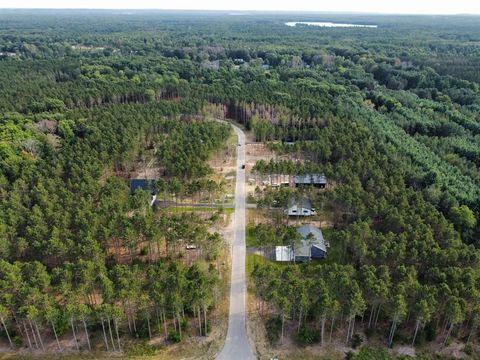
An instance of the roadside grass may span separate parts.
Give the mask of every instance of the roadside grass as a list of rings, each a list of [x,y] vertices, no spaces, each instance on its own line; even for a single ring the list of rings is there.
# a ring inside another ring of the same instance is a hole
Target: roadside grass
[[[247,224],[246,229],[246,246],[249,247],[259,247],[263,245],[259,240],[256,234],[254,224],[249,223],[251,224]]]
[[[213,213],[225,213],[230,214],[234,213],[235,209],[232,207],[233,208],[227,207],[205,207],[185,206],[181,206],[177,207],[172,207],[160,209],[157,211],[164,213],[172,213],[176,214],[181,213],[188,213],[197,212],[206,213],[208,212]]]
[[[246,270],[247,280],[249,280],[253,272],[255,264],[258,263],[269,261],[262,256],[254,254],[246,254]]]

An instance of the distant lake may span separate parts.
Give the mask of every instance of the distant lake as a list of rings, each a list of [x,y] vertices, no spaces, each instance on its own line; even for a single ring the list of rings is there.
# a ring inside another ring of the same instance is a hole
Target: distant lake
[[[323,22],[286,22],[285,25],[292,27],[294,27],[298,24],[311,26],[326,27],[337,27],[350,28],[354,27],[367,28],[378,28],[378,25],[367,25],[355,24],[343,23]]]

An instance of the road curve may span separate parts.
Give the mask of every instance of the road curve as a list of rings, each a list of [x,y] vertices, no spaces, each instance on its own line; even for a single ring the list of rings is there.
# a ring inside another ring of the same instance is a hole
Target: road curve
[[[232,262],[231,275],[229,319],[227,335],[223,349],[217,357],[217,360],[246,360],[255,359],[252,348],[247,336],[246,321],[246,277],[245,273],[246,267],[245,218],[246,199],[245,178],[245,170],[241,168],[245,161],[245,135],[241,129],[234,125],[232,125],[238,137],[238,142],[241,146],[237,146],[237,169],[235,199],[234,238],[232,244]]]

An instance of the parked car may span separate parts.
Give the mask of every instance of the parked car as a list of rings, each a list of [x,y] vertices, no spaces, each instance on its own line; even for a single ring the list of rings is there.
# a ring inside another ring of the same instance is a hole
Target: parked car
[[[246,169],[244,168],[246,167],[244,163],[241,167],[241,169]]]

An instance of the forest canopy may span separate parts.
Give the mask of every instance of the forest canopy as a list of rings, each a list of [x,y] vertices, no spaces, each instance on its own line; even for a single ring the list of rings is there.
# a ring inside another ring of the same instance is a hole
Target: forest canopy
[[[478,344],[480,317],[480,23],[477,17],[462,16],[442,17],[257,13],[246,16],[231,16],[226,13],[138,11],[123,15],[106,11],[0,10],[0,305],[1,335],[13,347],[42,348],[45,334],[57,337],[70,330],[75,337],[80,327],[103,332],[106,350],[120,350],[123,336],[147,338],[156,330],[172,342],[181,341],[185,318],[192,317],[201,337],[210,333],[209,312],[216,306],[221,287],[218,260],[222,239],[199,217],[165,213],[149,208],[145,191],[131,194],[125,173],[149,150],[162,169],[157,185],[161,195],[179,198],[220,188],[209,177],[214,173],[207,160],[224,147],[231,134],[229,126],[206,118],[229,119],[245,127],[256,142],[265,142],[273,152],[291,160],[258,160],[253,170],[257,175],[324,173],[336,186],[315,200],[340,214],[331,232],[331,241],[342,245],[335,261],[318,264],[280,266],[259,261],[251,272],[255,295],[272,308],[275,316],[269,325],[290,321],[305,338],[327,341],[325,326],[344,332],[347,342],[353,341],[356,321],[362,320],[367,330],[382,332],[384,342],[391,346],[399,333],[410,344],[438,340],[447,344],[451,338]],[[297,20],[377,24],[378,28],[343,28],[287,27],[284,22]],[[265,245],[288,244],[289,227],[258,228]],[[188,244],[198,246],[204,254],[200,262],[184,265],[179,249]],[[145,262],[145,254],[164,243],[167,256]],[[279,193],[257,204],[268,208],[275,201],[288,204],[288,194]]]

